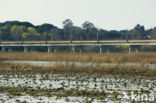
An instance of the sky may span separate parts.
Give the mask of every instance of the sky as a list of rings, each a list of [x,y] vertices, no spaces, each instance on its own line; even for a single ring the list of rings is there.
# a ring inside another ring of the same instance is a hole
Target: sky
[[[155,27],[156,25],[156,0],[0,0],[0,22],[10,21],[15,20],[22,21],[26,21],[30,22],[35,25],[40,25],[44,23],[49,23],[61,28],[62,28],[62,22],[66,19],[71,19],[73,22],[75,26],[81,26],[85,21],[89,21],[93,23],[97,28],[101,28],[109,30],[116,30],[131,29],[138,24],[144,25],[146,29]]]

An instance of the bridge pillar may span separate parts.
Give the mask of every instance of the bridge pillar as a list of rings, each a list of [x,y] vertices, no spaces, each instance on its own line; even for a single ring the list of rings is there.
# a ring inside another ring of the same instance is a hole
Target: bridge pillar
[[[107,47],[107,53],[110,53],[110,47]]]
[[[100,46],[100,54],[104,52],[104,47],[102,46]]]
[[[138,52],[138,48],[136,48],[136,54]]]
[[[35,51],[34,47],[31,47],[31,52]]]
[[[81,47],[80,49],[80,54],[82,54],[83,53],[83,49]]]
[[[76,47],[74,45],[72,48],[73,53],[74,52],[76,52]]]
[[[25,46],[24,48],[24,52],[28,52],[28,50],[29,52],[28,47]]]
[[[129,46],[129,53],[131,53],[134,49],[136,53],[140,50],[141,46],[137,45],[135,45],[131,46],[133,45]]]
[[[10,48],[6,48],[8,49],[8,52],[12,52],[14,50]]]
[[[80,47],[80,54],[82,54],[84,50],[84,48],[82,47]]]
[[[2,46],[2,52],[6,52],[7,51],[7,47]]]
[[[133,52],[132,51],[132,46],[129,46],[129,53]]]
[[[137,45],[136,48],[136,53],[140,51],[141,50],[141,46],[139,45]]]
[[[54,49],[50,46],[48,46],[48,52],[52,52],[53,50]]]

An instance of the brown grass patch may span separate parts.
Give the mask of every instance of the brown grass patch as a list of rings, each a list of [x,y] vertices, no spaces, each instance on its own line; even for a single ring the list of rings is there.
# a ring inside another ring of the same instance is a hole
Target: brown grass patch
[[[134,63],[156,63],[156,53],[123,53],[108,53],[110,54],[105,53],[101,54],[97,53],[86,53],[82,54],[76,53],[52,53],[34,52],[30,52],[26,53],[22,52],[10,52],[8,53],[4,52],[0,52],[0,60],[26,60],[43,61],[63,61],[82,62],[89,62],[106,63],[127,63],[125,62]]]
[[[121,66],[113,67],[79,67],[72,65],[60,65],[58,64],[53,67],[35,67],[28,65],[12,64],[4,64],[0,63],[0,70],[2,74],[2,71],[7,71],[22,72],[24,73],[28,71],[28,72],[35,73],[69,73],[73,74],[74,72],[74,74],[78,73],[83,74],[81,73],[91,74],[106,75],[104,74],[119,75],[132,75],[130,76],[134,75],[147,76],[151,76],[149,77],[153,76],[156,77],[156,69],[148,69],[144,67],[119,67]]]

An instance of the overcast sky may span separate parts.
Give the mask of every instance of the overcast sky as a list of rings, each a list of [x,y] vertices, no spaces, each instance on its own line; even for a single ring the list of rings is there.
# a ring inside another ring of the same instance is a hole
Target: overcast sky
[[[118,30],[125,29],[130,29],[134,27],[138,23],[143,25],[147,28],[155,27],[156,25],[156,0],[0,0],[0,22],[15,20],[24,21],[28,21],[34,24],[35,25],[39,25],[45,23],[49,23],[53,24],[58,27],[62,27],[62,21],[68,18],[72,20],[74,24],[74,25],[79,26],[85,21],[89,21],[93,23],[99,28],[107,29],[110,30],[114,29]]]

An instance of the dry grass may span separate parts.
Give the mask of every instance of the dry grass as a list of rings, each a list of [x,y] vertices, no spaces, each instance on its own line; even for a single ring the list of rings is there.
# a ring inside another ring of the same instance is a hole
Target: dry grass
[[[0,60],[27,60],[44,61],[70,61],[75,62],[73,61],[82,62],[88,62],[109,63],[123,63],[127,62],[132,63],[156,63],[156,53],[129,53],[111,53],[109,54],[105,53],[101,54],[97,53],[86,53],[82,54],[76,53],[50,53],[34,52],[30,52],[26,53],[22,52],[7,52],[9,53],[4,52],[0,52]]]
[[[102,54],[96,53],[86,53],[82,54],[76,53],[51,53],[31,52],[27,53],[21,52],[10,52],[6,53],[0,52],[0,60],[27,60],[46,61],[69,61],[86,62],[90,62],[107,63],[124,63],[128,62],[139,63],[156,63],[156,53],[130,53],[132,54],[126,53],[112,53],[108,54],[106,53]],[[29,65],[8,64],[6,64],[0,63],[0,69],[1,71],[5,70],[18,71],[30,71],[35,73],[35,72],[39,73],[38,72],[46,73],[51,72],[65,73],[63,72],[72,73],[91,73],[108,74],[112,74],[131,75],[139,75],[152,76],[156,76],[156,68],[155,70],[151,70],[144,67],[100,67],[77,67],[73,65],[66,65],[68,66],[62,65],[56,65],[53,67],[33,67]]]
[[[91,74],[106,75],[104,74],[117,75],[128,75],[133,76],[131,75],[138,76],[149,76],[156,77],[156,69],[148,69],[144,67],[119,67],[121,66],[113,67],[79,67],[72,65],[60,65],[58,64],[53,67],[35,67],[28,65],[12,64],[6,64],[0,63],[0,72],[2,73],[7,71],[12,72],[12,71],[18,73],[16,72],[28,73],[26,72],[33,73],[47,73],[45,74],[50,73],[66,73],[77,74],[77,73],[90,75]]]

